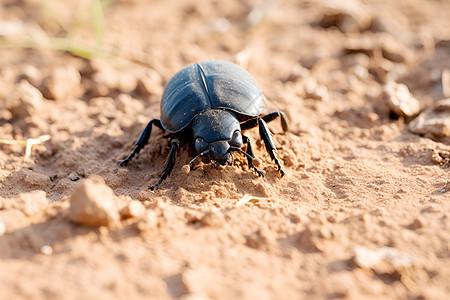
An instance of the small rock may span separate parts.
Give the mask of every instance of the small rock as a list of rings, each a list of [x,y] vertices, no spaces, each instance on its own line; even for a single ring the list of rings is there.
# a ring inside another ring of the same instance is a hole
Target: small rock
[[[137,227],[140,232],[144,232],[150,230],[151,230],[157,227],[159,222],[158,221],[158,217],[157,213],[153,210],[147,210],[142,219],[137,223]]]
[[[120,214],[122,218],[130,218],[137,217],[139,218],[145,215],[146,210],[143,204],[139,201],[130,201],[120,212]]]
[[[444,193],[450,191],[450,181],[448,181],[443,189],[440,190],[440,192]]]
[[[88,226],[94,226],[109,225],[119,220],[119,215],[118,210],[114,202],[114,192],[105,183],[103,179],[99,176],[92,175],[88,178],[80,182],[75,188],[70,197],[70,206],[68,214],[69,219],[76,223]]]
[[[184,174],[188,174],[190,171],[190,166],[188,165],[183,165],[181,169],[182,173]]]
[[[68,178],[72,181],[76,181],[80,179],[80,176],[76,173],[75,172],[71,172],[68,176]]]
[[[256,158],[253,159],[253,165],[258,168],[259,167],[263,164],[262,163],[260,159],[256,157]]]
[[[319,1],[325,8],[325,12],[320,20],[319,19],[318,25],[324,28],[328,28],[334,26],[338,28],[344,33],[357,32],[361,32],[370,27],[372,19],[366,6],[359,1],[355,0],[345,1],[331,0],[333,1]]]
[[[408,47],[401,43],[397,40],[389,35],[382,35],[380,39],[381,49],[383,57],[395,63],[408,63],[412,62],[414,57],[411,51]]]
[[[48,207],[49,201],[47,200],[45,191],[38,190],[34,191],[25,193],[20,193],[16,203],[15,202],[14,207],[21,210],[25,215],[29,216],[33,216],[44,211]]]
[[[6,232],[6,226],[4,222],[0,221],[0,236],[3,236]]]
[[[251,234],[246,237],[247,241],[247,246],[248,246],[255,249],[268,249],[274,243],[275,239],[273,233],[266,229],[261,229]]]
[[[424,227],[424,220],[421,218],[416,218],[406,227],[409,229],[414,230],[419,229]]]
[[[440,156],[438,152],[435,150],[433,150],[431,157],[431,161],[436,164],[440,164],[443,163],[444,159],[444,158]]]
[[[43,106],[43,96],[41,92],[27,81],[23,79],[16,87],[12,93],[8,96],[7,96],[3,105],[5,109],[9,110],[13,117],[17,118],[21,118],[31,116],[41,111]]]
[[[36,66],[32,65],[25,65],[23,68],[22,72],[23,74],[23,78],[30,82],[34,85],[38,86],[40,85],[41,77],[41,73],[39,69]]]
[[[419,113],[420,109],[420,104],[418,100],[412,95],[406,85],[393,82],[391,82],[385,85],[384,91],[387,96],[387,101],[389,105],[393,112],[399,116],[408,117],[414,116]]]
[[[382,261],[386,261],[395,269],[410,267],[414,265],[415,261],[413,257],[408,254],[401,252],[394,248],[390,247],[383,247],[377,250],[371,250],[367,248],[363,247],[358,247],[354,249],[354,255],[352,259],[356,266],[366,269],[372,269],[377,267]]]
[[[326,87],[318,84],[316,80],[311,77],[309,77],[305,79],[304,86],[305,92],[307,97],[316,100],[327,100],[328,98],[328,91]]]
[[[202,224],[206,226],[215,227],[220,227],[224,225],[224,218],[222,214],[217,212],[211,211],[206,213],[205,213],[203,217],[201,219]]]
[[[436,105],[435,110],[439,112],[443,112],[448,111],[446,112],[450,111],[450,98],[446,99],[444,99],[437,102]]]
[[[81,76],[78,70],[73,67],[67,66],[59,67],[54,69],[51,75],[44,80],[43,85],[43,91],[46,98],[51,99],[58,100],[62,100],[70,98],[76,98],[80,94],[81,90]]]
[[[443,137],[450,136],[450,99],[445,99],[437,102],[434,108],[429,108],[423,112],[411,122],[410,122],[408,127],[411,132],[418,134],[429,134],[433,135],[437,137]]]

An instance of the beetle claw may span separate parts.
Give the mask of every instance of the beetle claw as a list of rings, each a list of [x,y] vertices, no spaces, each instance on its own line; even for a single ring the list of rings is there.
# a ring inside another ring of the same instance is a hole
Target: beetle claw
[[[264,179],[265,175],[265,172],[261,170],[260,170],[257,168],[253,166],[252,167],[253,169],[259,177],[263,177]]]

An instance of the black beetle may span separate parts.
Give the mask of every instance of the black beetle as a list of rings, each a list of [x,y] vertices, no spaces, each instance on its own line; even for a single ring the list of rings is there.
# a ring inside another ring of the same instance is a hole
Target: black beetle
[[[174,166],[176,150],[182,145],[193,141],[197,154],[188,164],[189,167],[197,158],[206,156],[214,163],[231,165],[233,161],[232,152],[240,152],[247,157],[249,168],[253,169],[260,177],[265,174],[253,165],[254,156],[249,138],[241,134],[242,131],[258,126],[260,135],[271,158],[277,166],[281,176],[286,175],[277,156],[277,151],[272,137],[266,123],[280,117],[283,130],[287,131],[287,123],[284,113],[280,111],[261,116],[266,104],[263,93],[251,75],[237,65],[223,61],[204,61],[189,65],[178,72],[168,83],[163,94],[161,104],[161,120],[155,119],[150,121],[140,135],[131,154],[119,163],[125,167],[132,159],[148,142],[153,125],[171,133],[170,150],[158,182],[148,188],[153,190],[170,174]],[[244,143],[248,146],[245,153],[242,149]]]

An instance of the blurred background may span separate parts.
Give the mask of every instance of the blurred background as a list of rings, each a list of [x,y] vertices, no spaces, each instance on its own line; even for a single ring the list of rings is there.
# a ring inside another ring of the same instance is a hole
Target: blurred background
[[[29,0],[17,1],[3,0],[0,9],[0,97],[4,98],[12,91],[14,84],[24,78],[40,90],[47,99],[78,97],[85,99],[121,93],[138,93],[140,98],[159,100],[164,85],[176,71],[188,64],[203,59],[224,59],[237,63],[250,71],[261,85],[270,99],[276,99],[283,109],[283,99],[291,97],[306,99],[303,104],[318,108],[317,98],[333,96],[332,110],[341,109],[340,101],[354,101],[358,106],[376,98],[382,85],[391,80],[406,82],[410,89],[419,94],[425,104],[444,96],[439,74],[448,66],[448,43],[450,32],[448,18],[449,2],[436,0],[423,2],[403,0],[387,4],[383,1],[268,0],[224,1],[207,0],[193,1],[88,0],[76,1],[63,1]]]
[[[280,291],[290,299],[381,299],[448,299],[450,270],[449,171],[450,163],[450,102],[450,75],[450,1],[444,0],[120,0],[0,0],[0,194],[0,299],[97,299],[101,298],[164,299],[279,299]],[[285,111],[290,122],[289,132],[282,134],[278,121],[269,124],[288,175],[281,179],[262,144],[256,128],[247,132],[267,177],[259,178],[248,170],[245,158],[236,156],[235,165],[219,169],[201,163],[187,176],[179,169],[193,157],[187,146],[180,149],[172,175],[153,193],[145,188],[156,181],[168,149],[167,135],[155,128],[148,145],[127,168],[119,167],[118,161],[130,153],[140,132],[152,118],[159,118],[160,101],[166,82],[185,65],[205,59],[222,59],[239,64],[253,75],[274,107]],[[71,223],[66,214],[77,185],[93,173],[108,192],[119,227],[87,227]],[[130,203],[138,203],[143,215],[133,215]]]

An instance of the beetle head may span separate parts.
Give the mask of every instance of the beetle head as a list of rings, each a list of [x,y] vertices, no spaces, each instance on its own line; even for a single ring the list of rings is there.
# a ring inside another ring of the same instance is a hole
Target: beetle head
[[[199,156],[208,155],[211,161],[215,162],[221,165],[227,164],[231,165],[233,161],[232,151],[237,148],[241,148],[243,144],[242,136],[240,130],[240,124],[235,115],[228,111],[222,110],[211,110],[205,112],[198,116],[197,116],[192,125],[195,141],[195,146],[196,150],[199,154],[193,161]]]
[[[214,141],[210,143],[206,142],[203,138],[197,137],[195,141],[195,145],[197,152],[203,155],[208,154],[210,158],[213,162],[217,162],[218,164],[223,165],[227,164],[231,165],[233,161],[233,157],[231,151],[235,151],[236,148],[241,148],[243,144],[242,141],[242,136],[240,130],[235,130],[231,139],[229,140],[224,140]]]

